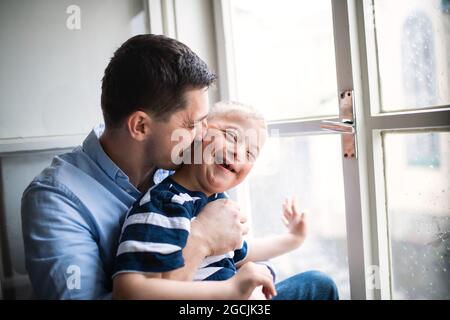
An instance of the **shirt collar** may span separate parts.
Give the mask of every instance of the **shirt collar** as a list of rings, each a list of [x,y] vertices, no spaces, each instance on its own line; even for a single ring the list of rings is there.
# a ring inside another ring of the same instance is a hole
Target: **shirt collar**
[[[104,151],[100,143],[99,139],[102,134],[104,130],[104,124],[99,124],[91,131],[83,143],[83,149],[91,159],[95,161],[110,178],[114,180],[119,176],[121,178],[129,178],[109,157]],[[168,176],[174,172],[162,169],[157,169],[153,176],[153,180],[154,184],[158,184]]]
[[[118,174],[123,174],[123,176],[127,176],[122,171],[109,157],[104,151],[100,143],[99,139],[104,130],[104,124],[100,124],[93,128],[93,129],[84,141],[83,144],[83,149],[92,160],[96,162],[109,177],[115,180]]]

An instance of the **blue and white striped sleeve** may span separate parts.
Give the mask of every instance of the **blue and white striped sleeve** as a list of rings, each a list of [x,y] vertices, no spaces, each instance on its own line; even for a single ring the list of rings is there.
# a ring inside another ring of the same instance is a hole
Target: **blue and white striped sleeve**
[[[117,253],[113,275],[113,277],[119,273],[130,272],[146,273],[151,272],[157,273],[170,271],[180,268],[184,266],[184,260],[182,254],[182,250],[185,246],[189,234],[190,226],[190,215],[188,208],[177,202],[172,202],[169,197],[169,200],[161,201],[150,201],[142,205],[133,207],[129,213],[124,223]]]
[[[244,240],[241,248],[234,251],[234,253],[233,260],[235,264],[243,260],[244,260],[247,255],[248,251],[248,245],[246,241]]]

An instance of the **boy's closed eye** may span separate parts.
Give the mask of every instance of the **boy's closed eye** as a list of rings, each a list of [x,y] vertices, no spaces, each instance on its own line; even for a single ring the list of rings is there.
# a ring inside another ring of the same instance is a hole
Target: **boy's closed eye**
[[[257,156],[252,152],[249,149],[247,152],[247,160],[251,162],[254,162],[255,161]]]
[[[223,133],[226,139],[231,142],[237,142],[238,140],[238,134],[235,130],[231,129],[224,129],[226,130],[221,130]]]

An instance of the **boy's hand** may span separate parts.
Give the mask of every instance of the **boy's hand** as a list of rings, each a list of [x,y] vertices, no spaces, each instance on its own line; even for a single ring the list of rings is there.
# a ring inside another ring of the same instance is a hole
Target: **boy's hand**
[[[273,298],[276,294],[275,286],[273,282],[273,277],[271,273],[265,265],[257,264],[251,262],[247,262],[239,269],[235,276],[228,280],[227,280],[231,285],[232,295],[232,299],[249,299],[256,288],[262,286],[262,291],[264,294],[266,299],[269,300]]]
[[[266,295],[263,290],[264,290],[262,286],[257,286],[259,287],[256,287],[248,299],[249,300],[267,300]]]
[[[286,198],[283,204],[283,215],[282,219],[285,225],[288,229],[290,234],[297,238],[298,241],[301,242],[305,239],[307,232],[307,226],[305,213],[300,211],[298,207],[297,201],[295,197],[290,198]]]

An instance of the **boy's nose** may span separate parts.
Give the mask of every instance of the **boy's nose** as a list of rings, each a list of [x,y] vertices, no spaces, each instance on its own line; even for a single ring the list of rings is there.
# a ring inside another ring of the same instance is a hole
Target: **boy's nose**
[[[245,146],[240,145],[238,144],[235,148],[234,155],[234,159],[236,164],[242,163],[246,160],[245,153]]]

